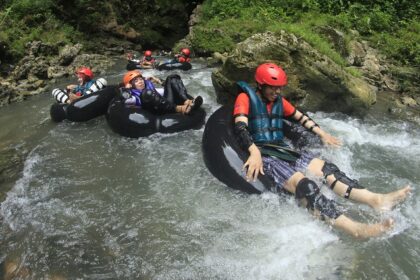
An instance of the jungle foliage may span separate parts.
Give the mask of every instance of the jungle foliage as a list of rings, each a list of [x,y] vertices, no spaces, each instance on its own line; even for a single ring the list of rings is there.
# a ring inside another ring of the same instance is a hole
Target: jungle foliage
[[[146,46],[164,48],[169,48],[178,40],[185,36],[188,32],[188,22],[189,16],[199,1],[177,0],[130,0],[126,1],[118,0],[101,1],[85,0],[72,1],[60,0],[0,0],[0,47],[0,60],[17,60],[24,54],[26,42],[34,40],[41,40],[48,43],[71,43],[82,42],[86,46],[95,47],[95,37],[110,37],[115,36],[107,27],[111,22],[128,30],[130,27],[140,34],[139,39],[133,42]]]
[[[328,55],[338,63],[343,64],[344,62],[340,55],[334,50],[326,37],[318,31],[320,27],[328,26],[343,31],[348,42],[354,36],[359,36],[370,42],[387,56],[402,64],[416,66],[420,65],[420,25],[419,20],[420,2],[408,0],[339,0],[335,1],[325,0],[206,0],[203,5],[203,16],[192,39],[193,48],[210,52],[216,51],[221,52],[229,51],[239,42],[256,32],[285,30],[303,38],[322,52]],[[351,31],[356,30],[358,35]]]
[[[200,23],[196,26],[192,42],[193,48],[203,54],[209,54],[214,51],[227,52],[233,49],[235,44],[257,32],[287,30],[305,39],[315,47],[341,64],[345,63],[340,54],[335,51],[325,36],[318,29],[324,26],[330,26],[345,32],[347,41],[355,35],[369,41],[386,55],[405,65],[420,66],[420,25],[419,21],[420,1],[404,0],[231,0],[205,0],[203,4],[203,14]],[[134,42],[147,47],[168,48],[188,33],[188,18],[195,6],[204,1],[172,0],[114,0],[104,1],[82,0],[75,1],[57,0],[0,0],[0,60],[16,60],[23,56],[27,41],[38,40],[59,44],[82,42],[89,48],[95,49],[95,36],[105,38],[116,35],[110,33],[106,27],[111,21],[128,30],[132,28],[140,34],[139,39]],[[358,36],[352,30],[358,31]]]

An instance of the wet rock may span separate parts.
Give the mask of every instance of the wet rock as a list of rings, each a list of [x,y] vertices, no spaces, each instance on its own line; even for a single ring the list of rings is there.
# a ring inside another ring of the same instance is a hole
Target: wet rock
[[[216,53],[213,53],[212,57],[207,58],[207,60],[206,62],[208,67],[214,67],[219,66],[225,63],[225,62],[227,58],[227,54],[222,54],[218,52],[214,52]]]
[[[64,77],[69,75],[67,71],[67,67],[58,65],[56,65],[48,67],[47,71],[47,75],[49,79],[59,78]]]
[[[27,76],[29,73],[33,64],[32,61],[33,61],[33,57],[25,56],[27,57],[25,57],[19,61],[18,65],[15,68],[11,75],[11,78],[15,80],[19,80],[27,78]]]
[[[403,105],[411,107],[414,107],[418,106],[418,105],[417,101],[413,98],[409,96],[402,96],[400,99],[400,101]]]
[[[44,43],[40,41],[31,41],[33,42],[28,42],[25,47],[27,48],[27,54],[30,56],[36,57],[43,56],[48,56],[57,55],[58,53],[58,47],[59,46],[46,43]]]
[[[75,70],[81,66],[85,66],[90,67],[95,74],[103,74],[105,73],[107,68],[111,66],[115,63],[114,59],[111,58],[107,56],[98,54],[82,54],[76,57],[71,65],[72,70],[71,73],[74,73]]]
[[[400,86],[398,82],[389,75],[384,75],[383,77],[383,81],[386,87],[391,90],[396,91],[398,91],[400,88]]]
[[[340,31],[329,26],[321,26],[316,30],[325,36],[330,42],[333,46],[336,51],[342,56],[344,57],[348,56],[348,51],[346,45],[344,33]]]
[[[31,65],[30,68],[29,75],[32,75],[37,77],[41,79],[47,79],[48,77],[48,70],[49,64],[48,60],[44,57],[38,57],[33,60]]]
[[[62,49],[61,49],[59,53],[58,60],[59,65],[66,66],[70,65],[73,61],[75,57],[79,54],[83,46],[81,45],[83,44],[77,44],[75,45],[67,45]]]
[[[374,80],[380,81],[382,77],[381,70],[382,70],[380,62],[377,56],[377,55],[376,51],[370,48],[369,48],[365,57],[364,62],[362,66],[362,68],[367,76]]]
[[[366,55],[366,51],[361,43],[355,40],[351,40],[353,41],[350,41],[348,46],[349,50],[349,53],[347,57],[347,60],[349,64],[355,66],[359,66],[359,67],[363,65],[364,59]]]
[[[268,32],[261,34],[256,34],[238,44],[232,55],[228,57],[222,68],[212,73],[212,79],[219,102],[232,102],[237,93],[235,81],[242,80],[254,84],[254,73],[257,66],[263,62],[272,61],[282,66],[288,74],[289,82],[288,86],[285,90],[285,94],[290,96],[293,102],[307,110],[317,110],[350,112],[355,111],[363,111],[376,102],[376,89],[362,79],[353,76],[326,56],[321,54],[306,42],[292,34],[283,31],[278,35]]]

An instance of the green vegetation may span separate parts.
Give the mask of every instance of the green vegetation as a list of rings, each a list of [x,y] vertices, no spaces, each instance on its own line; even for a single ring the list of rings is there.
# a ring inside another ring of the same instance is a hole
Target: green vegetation
[[[8,53],[9,59],[19,58],[24,54],[26,43],[33,40],[41,40],[47,43],[68,42],[74,41],[76,37],[80,36],[80,32],[78,32],[71,26],[62,22],[53,14],[54,6],[51,0],[20,0],[18,1],[0,1],[0,41],[8,46]]]
[[[169,48],[177,41],[185,36],[188,31],[188,17],[197,2],[187,0],[156,0],[152,1],[144,0],[132,1],[114,0],[104,1],[82,0],[76,1],[54,0],[0,0],[0,50],[0,60],[16,61],[24,55],[26,43],[33,40],[40,40],[46,43],[83,43],[85,50],[97,50],[98,46],[95,42],[106,42],[108,38],[124,40],[124,32],[135,30],[134,34],[140,34],[136,37],[130,37],[134,43],[147,47],[156,48]]]
[[[285,30],[303,38],[321,52],[328,55],[337,63],[344,66],[345,62],[341,55],[334,49],[326,36],[319,32],[319,28],[329,26],[345,32],[347,43],[354,35],[350,30],[356,30],[364,40],[368,40],[388,57],[402,64],[416,66],[420,65],[420,25],[419,20],[420,2],[408,0],[343,0],[337,1],[321,0],[206,0],[203,6],[203,19],[198,25],[192,43],[194,48],[200,50],[216,51],[223,52],[232,50],[237,43],[257,32]]]
[[[303,38],[321,52],[328,55],[337,63],[344,66],[345,62],[341,50],[336,50],[320,28],[332,27],[344,32],[346,42],[350,41],[352,36],[359,36],[369,41],[387,56],[407,66],[420,66],[420,25],[419,21],[420,1],[404,0],[237,0],[205,0],[203,4],[203,16],[196,28],[192,41],[193,47],[198,53],[209,54],[215,51],[228,52],[234,48],[235,44],[258,32],[285,30]],[[128,1],[116,0],[102,1],[84,0],[76,1],[54,0],[0,0],[0,47],[0,60],[17,60],[23,56],[27,41],[40,40],[47,43],[71,43],[82,42],[88,50],[96,48],[94,36],[105,38],[116,35],[109,32],[106,27],[110,23],[114,22],[128,31],[132,27],[141,35],[135,42],[145,47],[158,48],[167,48],[186,35],[188,16],[196,4],[204,1],[172,0],[149,0]],[[349,31],[357,30],[359,35]]]

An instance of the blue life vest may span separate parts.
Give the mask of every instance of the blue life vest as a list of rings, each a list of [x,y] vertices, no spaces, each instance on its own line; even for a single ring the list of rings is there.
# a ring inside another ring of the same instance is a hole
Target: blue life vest
[[[84,96],[86,95],[86,91],[90,89],[90,88],[95,82],[95,80],[91,80],[87,82],[86,83],[86,84],[82,86],[79,85],[74,88],[73,92],[75,92],[75,93],[79,92]]]
[[[149,80],[144,79],[145,84],[145,88],[142,90],[134,89],[130,89],[130,92],[133,97],[135,97],[136,101],[136,106],[141,106],[141,97],[142,93],[148,90],[152,90],[154,92],[158,94],[155,87],[153,83]]]
[[[281,96],[275,100],[272,109],[271,114],[268,113],[266,105],[251,87],[244,81],[236,82],[242,90],[250,97],[250,115],[248,121],[248,125],[252,137],[255,143],[266,143],[281,142],[283,139],[283,104]]]

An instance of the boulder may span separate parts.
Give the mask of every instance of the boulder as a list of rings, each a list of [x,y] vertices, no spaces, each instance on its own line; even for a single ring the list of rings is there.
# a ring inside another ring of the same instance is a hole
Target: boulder
[[[58,62],[59,64],[63,66],[67,66],[71,64],[74,59],[80,52],[83,46],[81,44],[77,44],[75,45],[67,45],[62,48],[59,53]]]
[[[212,81],[216,91],[218,102],[223,103],[233,102],[237,92],[235,81],[242,80],[254,85],[254,73],[257,66],[264,62],[270,61],[282,66],[288,75],[289,85],[284,91],[284,95],[297,105],[307,110],[339,111],[344,112],[363,111],[373,105],[376,100],[376,89],[360,78],[351,75],[348,71],[317,51],[306,42],[292,34],[282,31],[277,34],[269,32],[256,34],[238,44],[232,55],[227,58],[222,68],[212,73]]]
[[[58,53],[58,46],[47,43],[44,43],[40,41],[32,41],[30,42],[29,42],[25,45],[27,54],[34,57],[44,56],[48,56],[57,55]]]
[[[107,71],[105,70],[114,64],[115,64],[115,60],[107,56],[98,54],[81,54],[76,57],[70,66],[71,72],[70,74],[74,73],[74,69],[75,70],[81,66],[85,66],[90,67],[92,71],[96,74],[103,74]]]
[[[351,65],[359,67],[363,65],[364,59],[366,56],[366,52],[362,44],[355,40],[351,40],[348,45],[349,51],[347,58],[348,63]]]
[[[67,67],[58,65],[54,65],[56,66],[52,66],[48,67],[47,72],[48,78],[51,79],[59,78],[64,77],[69,75],[67,71]]]

